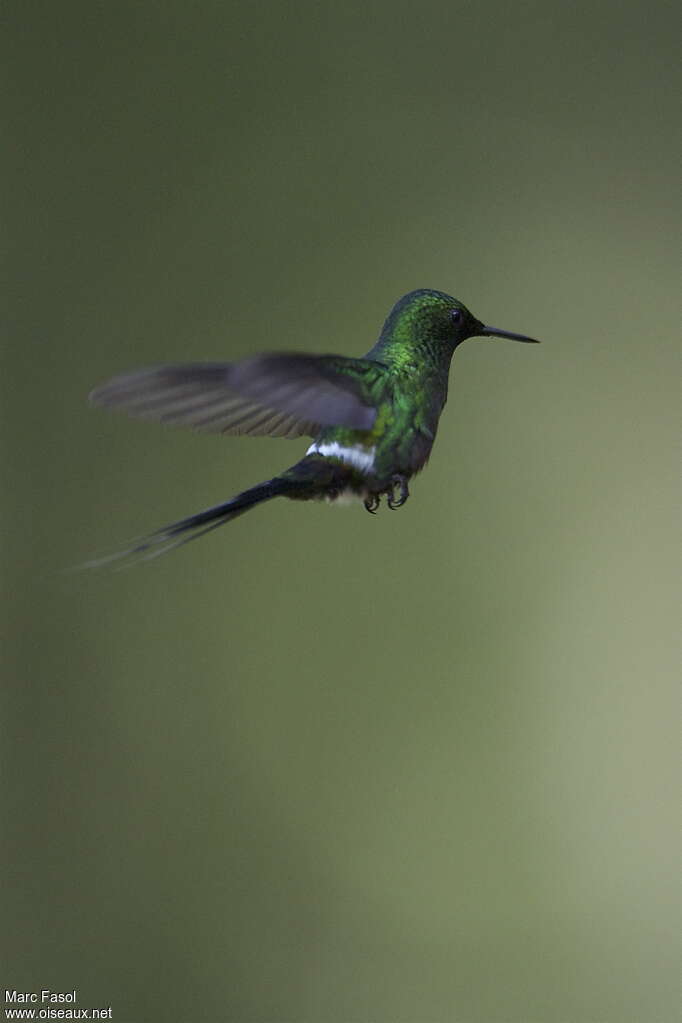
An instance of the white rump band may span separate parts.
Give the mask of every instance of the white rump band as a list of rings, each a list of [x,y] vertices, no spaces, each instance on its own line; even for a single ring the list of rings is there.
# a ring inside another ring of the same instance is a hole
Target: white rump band
[[[344,446],[336,442],[324,443],[315,443],[310,446],[306,454],[316,453],[328,457],[333,457],[364,471],[371,472],[374,468],[375,447],[367,448],[360,446]]]

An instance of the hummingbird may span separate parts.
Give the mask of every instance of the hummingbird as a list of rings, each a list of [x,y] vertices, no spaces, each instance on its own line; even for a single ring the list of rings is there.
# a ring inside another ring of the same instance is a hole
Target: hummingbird
[[[89,399],[94,405],[120,409],[135,417],[221,434],[297,438],[308,435],[313,441],[302,458],[286,470],[222,503],[160,528],[113,557],[138,556],[147,559],[192,540],[273,498],[284,497],[294,500],[360,501],[368,512],[375,514],[385,496],[389,510],[401,508],[409,498],[409,482],[428,462],[447,397],[450,362],[457,347],[470,337],[501,338],[536,344],[536,339],[483,324],[458,300],[440,291],[420,288],[403,296],[393,306],[373,347],[362,358],[289,352],[264,353],[232,363],[217,362],[159,365],[117,375],[93,391]]]

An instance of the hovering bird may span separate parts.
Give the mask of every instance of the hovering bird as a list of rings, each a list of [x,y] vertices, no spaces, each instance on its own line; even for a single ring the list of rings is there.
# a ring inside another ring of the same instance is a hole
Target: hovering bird
[[[449,368],[454,351],[461,342],[472,337],[504,338],[537,344],[533,338],[484,325],[459,300],[439,291],[421,288],[402,297],[391,310],[377,342],[363,358],[284,352],[257,355],[234,363],[196,363],[154,366],[116,376],[90,394],[92,404],[121,409],[133,416],[222,434],[296,438],[306,435],[314,438],[304,457],[282,473],[243,492],[225,502],[171,524],[147,536],[115,557],[156,555],[198,537],[263,502],[279,496],[296,500],[356,498],[373,514],[385,495],[389,509],[399,509],[409,497],[408,481],[426,465],[447,397]]]

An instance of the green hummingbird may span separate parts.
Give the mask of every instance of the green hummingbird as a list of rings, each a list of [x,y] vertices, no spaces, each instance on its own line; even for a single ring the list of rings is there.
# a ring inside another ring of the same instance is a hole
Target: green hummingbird
[[[114,557],[136,556],[151,557],[196,538],[267,500],[280,496],[295,500],[325,499],[332,502],[350,498],[362,501],[368,512],[375,513],[385,495],[389,509],[399,509],[409,497],[409,480],[427,464],[435,439],[439,420],[446,402],[450,362],[457,346],[470,337],[490,337],[537,343],[533,338],[484,325],[458,300],[438,290],[418,289],[403,296],[393,307],[374,346],[361,358],[288,352],[265,353],[233,363],[196,363],[154,366],[116,376],[92,392],[89,399],[96,405],[119,408],[133,416],[223,434],[296,438],[307,435],[314,439],[303,458],[280,474],[241,493],[227,501],[161,528]]]

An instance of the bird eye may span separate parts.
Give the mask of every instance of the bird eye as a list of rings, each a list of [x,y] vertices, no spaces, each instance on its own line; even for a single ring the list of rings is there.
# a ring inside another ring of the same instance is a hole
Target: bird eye
[[[462,319],[462,314],[461,310],[457,309],[453,309],[451,312],[451,319],[454,324],[459,324]]]

